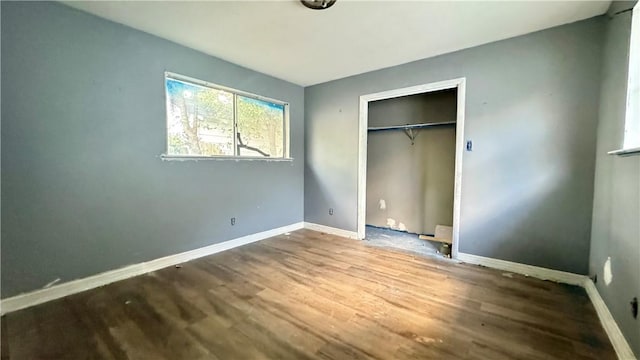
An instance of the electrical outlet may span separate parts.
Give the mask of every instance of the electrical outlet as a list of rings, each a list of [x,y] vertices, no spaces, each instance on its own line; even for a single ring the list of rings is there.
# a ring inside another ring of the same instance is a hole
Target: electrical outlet
[[[473,149],[473,144],[471,140],[467,140],[466,143],[466,150],[468,151],[472,151]]]
[[[333,208],[329,208],[329,215],[333,215],[334,211]]]
[[[637,297],[634,297],[631,302],[630,305],[631,303],[632,316],[636,319],[638,315],[638,301]]]
[[[234,217],[233,216],[230,220],[231,225],[234,226],[236,222],[236,218]]]

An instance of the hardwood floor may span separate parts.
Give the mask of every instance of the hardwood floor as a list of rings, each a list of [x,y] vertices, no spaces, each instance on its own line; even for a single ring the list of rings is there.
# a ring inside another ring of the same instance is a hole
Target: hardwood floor
[[[615,359],[615,353],[584,290],[580,288],[513,275],[512,279],[500,271],[368,246],[361,242],[301,229],[288,236],[283,235],[187,263],[178,268],[172,267],[6,315],[2,320],[2,359],[335,359]]]

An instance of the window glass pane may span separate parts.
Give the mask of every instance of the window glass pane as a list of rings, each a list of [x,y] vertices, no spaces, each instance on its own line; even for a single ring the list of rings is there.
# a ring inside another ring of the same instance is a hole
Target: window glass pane
[[[284,157],[284,105],[276,104],[238,95],[237,102],[238,155],[256,157],[264,156],[273,157]]]
[[[167,77],[166,81],[167,99],[167,119],[168,155],[197,155],[208,156],[225,155],[234,156],[233,141],[233,93],[198,85]]]
[[[633,10],[631,32],[629,59],[629,66],[627,104],[624,140],[623,149],[630,149],[640,147],[640,5],[636,4]]]

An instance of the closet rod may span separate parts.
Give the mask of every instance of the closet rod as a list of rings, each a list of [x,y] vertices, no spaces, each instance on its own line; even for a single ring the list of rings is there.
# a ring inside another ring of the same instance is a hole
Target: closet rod
[[[383,127],[369,127],[367,131],[374,131],[395,130],[400,130],[413,129],[438,126],[456,124],[456,121],[450,121],[448,122],[426,123],[406,125],[385,126]]]

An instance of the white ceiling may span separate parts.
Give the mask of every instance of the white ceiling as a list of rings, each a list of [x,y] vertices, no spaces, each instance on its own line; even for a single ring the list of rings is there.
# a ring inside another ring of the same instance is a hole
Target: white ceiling
[[[370,1],[338,0],[331,9],[319,11],[307,9],[296,0],[280,1],[217,1],[201,2],[179,1],[167,2],[145,1],[141,2],[121,1],[64,1],[68,5],[158,36],[223,59],[304,86],[311,85],[471,47],[591,17],[605,13],[611,1],[485,1],[467,2],[445,1]]]

